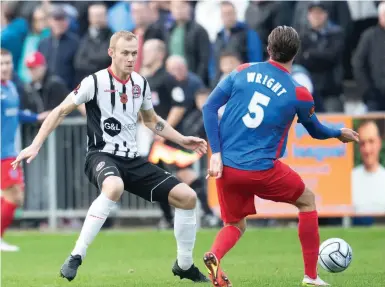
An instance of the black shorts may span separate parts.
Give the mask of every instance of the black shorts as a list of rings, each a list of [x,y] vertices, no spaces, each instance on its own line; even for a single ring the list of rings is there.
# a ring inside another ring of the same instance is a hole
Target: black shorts
[[[119,176],[123,181],[125,190],[146,200],[152,202],[168,202],[168,195],[172,188],[181,182],[168,172],[150,163],[142,157],[130,158],[125,158],[102,152],[98,152],[87,155],[85,166],[85,172],[90,182],[95,185],[98,189],[101,189],[103,181],[110,176]]]

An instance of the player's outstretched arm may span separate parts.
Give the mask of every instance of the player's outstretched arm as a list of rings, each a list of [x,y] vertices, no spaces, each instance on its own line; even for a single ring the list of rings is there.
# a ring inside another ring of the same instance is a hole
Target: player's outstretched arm
[[[167,122],[157,115],[153,108],[146,110],[141,110],[141,114],[144,124],[151,130],[158,135],[176,143],[186,148],[194,151],[200,154],[205,154],[207,151],[207,144],[205,140],[196,137],[184,136],[178,132],[172,127]]]
[[[313,138],[322,140],[332,138],[337,138],[344,143],[354,141],[359,142],[358,133],[350,129],[345,128],[341,129],[336,129],[330,128],[322,124],[318,119],[315,113],[315,107],[313,98],[306,88],[302,87],[298,87],[296,90],[296,95],[298,101],[296,109],[298,117],[298,122],[302,123],[306,129]]]
[[[66,115],[67,115],[77,108],[77,106],[73,101],[71,96],[68,96],[59,106],[52,110],[44,121],[38,133],[30,146],[21,151],[14,162],[11,163],[14,169],[18,166],[19,163],[25,159],[27,160],[27,163],[30,163],[37,155],[42,145],[51,132],[60,124]]]
[[[30,146],[21,151],[17,158],[12,164],[13,168],[15,169],[21,161],[25,160],[29,163],[37,156],[38,152],[46,139],[53,130],[61,123],[65,116],[69,114],[76,109],[81,105],[91,100],[95,95],[96,77],[88,76],[79,84],[77,88],[68,95],[61,104],[51,111],[43,123],[38,133]]]

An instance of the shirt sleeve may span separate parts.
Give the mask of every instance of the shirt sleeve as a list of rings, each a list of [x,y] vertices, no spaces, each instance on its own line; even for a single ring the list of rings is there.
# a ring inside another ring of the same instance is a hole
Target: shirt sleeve
[[[339,130],[330,128],[324,125],[320,122],[315,114],[315,109],[314,100],[312,96],[308,90],[304,87],[297,87],[296,90],[297,103],[296,110],[298,117],[298,122],[302,124],[313,138],[318,139],[327,139],[341,136],[341,131]]]
[[[74,103],[77,105],[82,105],[80,104],[86,103],[93,99],[95,91],[95,85],[94,80],[92,75],[90,75],[82,80],[82,81],[70,94]]]
[[[214,154],[221,151],[218,120],[218,112],[219,108],[226,104],[231,96],[232,87],[233,83],[233,74],[230,74],[224,79],[220,82],[210,95],[202,110],[203,113],[204,125],[211,149]]]
[[[143,101],[141,106],[141,110],[148,110],[153,109],[152,99],[151,94],[151,89],[146,79],[144,79],[144,94]]]
[[[31,112],[27,110],[19,110],[19,120],[24,123],[32,123],[37,121],[38,119],[38,114]]]

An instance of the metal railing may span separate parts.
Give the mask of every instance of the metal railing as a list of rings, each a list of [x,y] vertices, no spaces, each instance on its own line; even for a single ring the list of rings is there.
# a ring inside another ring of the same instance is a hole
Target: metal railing
[[[26,196],[22,218],[46,218],[51,229],[57,229],[58,218],[70,218],[85,217],[88,209],[92,202],[98,195],[99,191],[90,183],[84,172],[84,165],[87,141],[86,122],[84,118],[67,118],[62,123],[49,137],[32,163],[24,165],[26,185]],[[135,218],[160,217],[161,213],[157,204],[150,203],[125,191],[119,203],[120,207],[115,217],[130,217]],[[33,125],[23,125],[22,130],[22,146],[24,147],[30,144],[38,132],[39,126]],[[199,162],[194,168],[199,170]]]

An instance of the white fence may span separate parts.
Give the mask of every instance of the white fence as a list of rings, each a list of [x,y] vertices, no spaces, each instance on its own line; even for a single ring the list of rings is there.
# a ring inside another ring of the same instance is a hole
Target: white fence
[[[47,218],[51,229],[56,229],[59,218],[68,218],[85,217],[88,209],[93,200],[97,197],[98,191],[88,180],[84,172],[84,165],[87,140],[85,119],[81,118],[67,118],[50,136],[40,151],[39,154],[31,164],[24,164],[25,177],[26,183],[26,198],[22,218]],[[125,192],[120,202],[120,207],[116,215],[118,217],[144,218],[153,217],[160,217],[161,213],[157,204],[150,203],[134,195]],[[25,125],[22,129],[22,146],[24,147],[30,144],[37,133],[39,126]],[[199,165],[194,167],[199,169]]]

